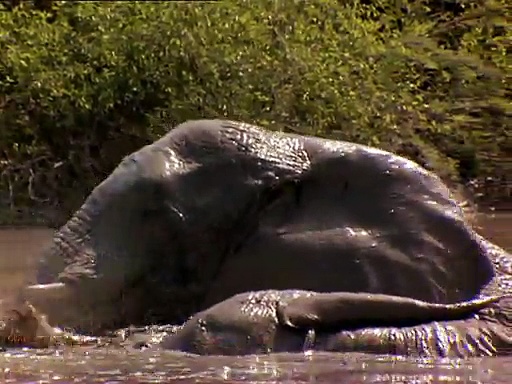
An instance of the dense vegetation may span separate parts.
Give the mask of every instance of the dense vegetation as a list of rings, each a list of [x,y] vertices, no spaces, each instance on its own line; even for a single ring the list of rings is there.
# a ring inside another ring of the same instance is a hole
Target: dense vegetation
[[[123,156],[156,138],[174,125],[189,119],[224,116],[258,124],[272,129],[298,132],[355,141],[398,152],[438,172],[444,179],[472,188],[473,196],[489,201],[510,198],[511,152],[511,122],[510,41],[512,34],[508,24],[511,7],[506,0],[401,1],[385,0],[309,1],[262,1],[141,3],[137,2],[27,2],[3,1],[4,12],[0,12],[0,190],[1,222],[13,222],[30,211],[58,223],[79,205],[94,185],[108,174]]]

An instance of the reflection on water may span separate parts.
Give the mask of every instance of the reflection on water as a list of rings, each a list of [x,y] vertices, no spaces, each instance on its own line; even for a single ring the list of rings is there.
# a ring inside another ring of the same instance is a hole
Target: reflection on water
[[[240,383],[256,382],[261,383],[480,383],[506,384],[512,383],[512,358],[486,358],[467,360],[421,360],[363,355],[327,353],[301,354],[279,354],[267,356],[227,357],[213,356],[209,357],[193,356],[174,352],[136,351],[110,347],[95,348],[91,347],[62,347],[45,350],[8,350],[0,353],[0,383],[157,383],[168,382],[191,383],[215,383],[219,382]],[[8,295],[21,285],[33,273],[34,257],[40,248],[51,237],[51,231],[39,229],[7,230],[0,230],[0,296]],[[512,213],[482,216],[479,221],[485,236],[505,248],[512,251]]]
[[[0,367],[4,367],[1,382],[33,383],[36,378],[41,383],[121,383],[158,383],[162,382],[205,383],[227,382],[232,383],[252,382],[265,383],[441,383],[510,383],[512,376],[507,376],[506,371],[512,371],[512,362],[504,359],[444,360],[437,361],[404,359],[399,358],[349,355],[326,353],[316,353],[312,355],[284,354],[264,356],[230,357],[201,357],[171,352],[134,352],[99,349],[94,350],[74,349],[76,350],[32,352],[17,351],[3,354],[0,358]]]

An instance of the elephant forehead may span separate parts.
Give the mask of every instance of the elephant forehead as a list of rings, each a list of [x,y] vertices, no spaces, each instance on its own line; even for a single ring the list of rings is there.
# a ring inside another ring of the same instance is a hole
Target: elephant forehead
[[[259,127],[249,124],[230,121],[225,121],[222,124],[224,137],[235,146],[240,152],[262,160],[274,165],[277,168],[283,168],[295,171],[300,173],[309,169],[311,165],[311,160],[307,152],[304,147],[304,138],[291,135],[285,135],[281,133],[264,131]]]

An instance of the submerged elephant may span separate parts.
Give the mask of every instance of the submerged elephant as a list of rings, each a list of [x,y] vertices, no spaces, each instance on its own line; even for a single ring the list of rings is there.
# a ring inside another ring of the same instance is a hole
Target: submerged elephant
[[[167,336],[161,343],[162,348],[198,354],[258,354],[271,352],[298,352],[308,350],[356,352],[390,353],[412,355],[454,357],[461,357],[504,354],[510,353],[512,339],[505,334],[499,325],[493,324],[493,313],[488,311],[509,299],[499,296],[473,300],[456,304],[433,304],[409,298],[376,294],[350,293],[344,292],[322,293],[292,290],[274,291],[270,290],[238,294],[193,316],[176,332]],[[487,324],[482,338],[481,327]],[[438,333],[434,334],[429,330],[435,329]],[[466,335],[465,339],[459,338],[462,334]]]
[[[126,157],[107,179],[94,189],[83,205],[55,235],[52,244],[42,257],[35,283],[25,290],[24,297],[48,315],[50,322],[93,333],[130,324],[181,323],[194,314],[237,294],[252,291],[299,289],[321,293],[360,292],[412,298],[433,304],[462,303],[479,297],[507,295],[512,285],[512,257],[474,232],[464,219],[463,212],[440,179],[411,161],[381,150],[351,143],[272,132],[243,123],[219,120],[199,120],[181,124],[157,141]],[[439,341],[453,328],[458,340],[470,349],[468,338],[476,337],[483,344],[487,339],[489,322],[477,321],[468,330],[461,326],[465,320],[452,320],[444,331],[429,323],[410,328],[397,328],[395,344],[404,346],[424,340],[422,334]],[[494,305],[489,317],[506,337],[509,331],[510,307],[506,302]],[[355,344],[366,345],[365,333],[354,333]]]

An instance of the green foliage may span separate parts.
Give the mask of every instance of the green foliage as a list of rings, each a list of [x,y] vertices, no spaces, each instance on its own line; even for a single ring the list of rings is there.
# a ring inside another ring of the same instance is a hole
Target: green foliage
[[[124,155],[155,139],[171,126],[189,119],[223,117],[256,123],[272,129],[318,135],[374,145],[403,154],[440,173],[447,180],[463,182],[505,178],[510,172],[505,156],[511,152],[510,127],[511,123],[509,43],[512,35],[508,23],[510,7],[505,0],[457,1],[458,11],[443,9],[445,2],[410,1],[400,8],[395,1],[263,1],[227,2],[55,2],[52,14],[42,13],[23,3],[10,12],[0,12],[0,196],[15,210],[20,208],[53,207],[65,216],[78,205],[95,184],[105,177]],[[493,192],[499,198],[511,193],[504,187]]]

